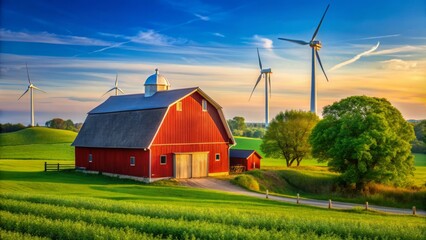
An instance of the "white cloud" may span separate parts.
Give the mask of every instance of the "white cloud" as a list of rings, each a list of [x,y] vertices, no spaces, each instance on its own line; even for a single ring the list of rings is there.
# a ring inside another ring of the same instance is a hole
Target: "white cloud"
[[[357,55],[351,59],[348,60],[338,64],[332,67],[329,71],[333,71],[342,67],[350,64],[355,62],[361,58],[361,57],[369,55],[373,52],[379,47],[380,43],[379,41],[377,44],[377,45],[368,50]]]
[[[270,39],[263,37],[262,37],[258,35],[255,35],[253,36],[254,44],[263,48],[270,49],[274,48],[273,47],[273,41]]]
[[[211,33],[215,36],[224,38],[226,36],[220,33],[216,32],[215,33]]]
[[[198,14],[195,13],[194,16],[195,16],[201,20],[204,21],[208,21],[211,19],[207,16],[205,16]]]
[[[161,46],[165,46],[172,45],[178,43],[183,43],[187,41],[184,39],[178,39],[170,37],[166,35],[161,34],[150,29],[150,30],[145,31],[141,31],[135,36],[129,38],[132,42],[151,45]]]
[[[389,59],[391,60],[383,61],[381,62],[383,68],[393,70],[409,70],[417,67],[417,62],[411,61],[406,61],[399,59]]]
[[[424,52],[425,48],[423,47],[419,47],[411,46],[407,45],[407,46],[398,47],[384,50],[373,53],[370,55],[386,55],[398,53],[403,52],[417,52],[423,50]]]
[[[106,46],[111,44],[101,40],[84,37],[67,35],[59,35],[51,33],[45,32],[34,33],[20,32],[16,32],[2,28],[0,31],[0,40],[2,41],[23,42],[44,43],[50,44],[71,45],[98,46]]]

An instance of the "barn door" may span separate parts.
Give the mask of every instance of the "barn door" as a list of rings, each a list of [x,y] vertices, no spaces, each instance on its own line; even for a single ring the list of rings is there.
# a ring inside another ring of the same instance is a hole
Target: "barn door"
[[[192,163],[191,165],[192,161],[191,160],[192,158],[190,154],[179,154],[175,155],[175,178],[190,178],[192,169],[191,170]]]
[[[208,170],[207,166],[208,162],[208,153],[193,153],[192,156],[192,177],[206,177],[208,174]]]

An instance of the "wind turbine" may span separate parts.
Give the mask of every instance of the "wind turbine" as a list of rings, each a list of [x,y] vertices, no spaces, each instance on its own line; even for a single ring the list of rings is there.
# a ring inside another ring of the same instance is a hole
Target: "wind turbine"
[[[263,75],[265,79],[265,127],[268,127],[269,123],[269,107],[268,88],[268,82],[269,84],[269,98],[271,94],[271,81],[270,74],[272,73],[271,68],[263,69],[260,57],[259,50],[257,49],[258,58],[260,70],[260,74],[251,93],[249,100],[251,99],[253,93],[256,88],[262,77]]]
[[[118,94],[118,90],[119,91],[124,94],[124,91],[118,87],[118,72],[116,76],[115,87],[112,88],[102,95],[102,97],[108,93],[114,90],[115,90],[115,96],[119,95]]]
[[[34,127],[34,112],[33,89],[39,90],[40,91],[46,93],[46,92],[38,88],[31,82],[27,65],[26,63],[27,76],[29,84],[27,89],[18,99],[18,100],[22,98],[29,90],[30,92],[30,101],[31,119],[31,126]]]
[[[312,62],[311,83],[311,94],[310,111],[316,114],[317,112],[317,93],[315,77],[315,57],[316,57],[321,68],[328,82],[328,78],[322,65],[319,54],[318,52],[322,45],[320,41],[315,39],[317,35],[324,18],[329,8],[330,4],[329,3],[320,21],[318,26],[315,31],[310,41],[308,42],[301,40],[296,40],[284,38],[278,38],[278,39],[287,41],[295,43],[301,45],[309,45],[312,49]]]

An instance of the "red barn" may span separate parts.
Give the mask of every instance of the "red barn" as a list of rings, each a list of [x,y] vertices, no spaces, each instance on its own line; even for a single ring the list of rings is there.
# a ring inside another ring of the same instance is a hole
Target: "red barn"
[[[89,112],[84,124],[74,142],[76,168],[82,170],[90,172],[99,172],[116,176],[132,178],[149,182],[165,178],[188,178],[221,175],[227,175],[229,171],[229,149],[235,142],[227,124],[220,106],[199,88],[192,88],[169,90],[170,85],[166,78],[157,72],[145,81],[145,94],[112,96],[107,100]]]
[[[230,165],[231,167],[238,166],[243,166],[245,171],[253,170],[254,169],[260,169],[260,165],[261,155],[259,154],[254,150],[247,150],[231,149],[230,152]]]

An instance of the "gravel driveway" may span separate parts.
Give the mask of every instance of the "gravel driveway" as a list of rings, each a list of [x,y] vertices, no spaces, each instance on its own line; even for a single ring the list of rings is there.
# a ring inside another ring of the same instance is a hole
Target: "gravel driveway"
[[[214,178],[194,178],[190,179],[180,179],[179,181],[182,185],[190,187],[215,190],[227,192],[260,198],[265,198],[265,194],[253,192],[247,190],[238,186],[232,184],[228,181]],[[397,214],[401,214],[412,215],[412,209],[405,209],[386,207],[373,205],[369,205],[369,209],[382,212]],[[307,199],[303,198],[304,199],[300,199],[299,204],[320,207],[324,208],[328,208],[329,202],[324,200]],[[366,206],[362,204],[358,204],[341,202],[332,201],[332,208],[337,209],[351,209],[357,207],[362,209]],[[269,195],[269,199],[272,200],[296,204],[296,198],[281,197]],[[426,216],[426,212],[422,210],[417,210],[417,215]]]

